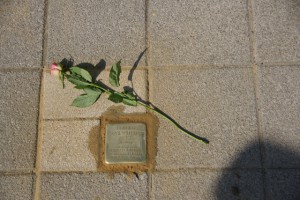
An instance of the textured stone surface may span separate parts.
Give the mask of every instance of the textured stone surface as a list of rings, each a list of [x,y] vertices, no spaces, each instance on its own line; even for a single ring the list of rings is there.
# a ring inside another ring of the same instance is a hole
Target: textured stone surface
[[[254,0],[254,8],[255,30],[255,35],[257,43],[257,56],[259,62],[299,62],[300,60],[300,1],[296,0]]]
[[[1,175],[0,178],[0,198],[5,200],[10,199],[16,200],[33,199],[33,183],[34,179],[33,176],[29,175]]]
[[[88,108],[79,108],[70,106],[74,99],[79,95],[84,92],[73,88],[75,86],[70,83],[66,80],[66,88],[62,89],[61,82],[55,77],[51,77],[49,73],[45,73],[45,79],[44,114],[44,118],[49,119],[60,119],[64,118],[85,117],[99,117],[108,109],[112,106],[117,106],[117,104],[111,102],[107,99],[108,97],[107,95],[103,94],[100,98],[95,104]],[[146,96],[146,72],[142,70],[135,70],[133,78],[133,87],[139,96],[141,96],[144,100]],[[120,92],[124,86],[132,86],[128,79],[129,70],[123,70],[120,79]],[[141,107],[133,107],[125,106],[123,111],[127,113],[132,112],[143,112],[146,110]],[[108,80],[109,75],[109,71],[103,71],[98,78],[103,82],[109,85]],[[119,104],[118,105],[123,106]]]
[[[34,166],[37,129],[39,99],[40,71],[29,71],[27,72],[0,72],[0,108],[0,161],[0,171],[19,170],[32,169]]]
[[[261,84],[260,88],[261,96],[262,111],[263,135],[266,143],[265,147],[266,153],[266,166],[269,167],[300,167],[300,148],[299,150],[300,143],[300,139],[299,135],[300,131],[300,126],[299,122],[300,118],[300,66],[295,66],[293,67],[263,67],[260,74]],[[278,147],[276,148],[268,143],[276,145]],[[299,159],[292,159],[296,157]]]
[[[0,59],[1,67],[37,67],[41,66],[42,53],[43,25],[44,6],[44,2],[40,0],[26,0],[22,1],[18,0],[0,0],[0,20],[1,24],[0,29]]]
[[[160,126],[158,136],[158,143],[157,164],[158,168],[211,167],[260,167],[259,150],[256,144],[257,132],[256,117],[253,87],[250,68],[226,68],[224,69],[209,69],[195,70],[191,69],[179,70],[157,70],[151,73],[150,88],[150,99],[153,103],[175,119],[179,123],[190,131],[205,137],[211,141],[209,145],[195,141],[185,135],[164,119],[160,117]],[[243,154],[242,158],[232,166],[233,159],[237,158],[239,154]],[[256,146],[253,148],[248,148],[249,145]]]
[[[48,121],[44,122],[43,136],[42,149],[42,171],[74,171],[97,170],[98,148],[100,129],[99,125],[101,121],[93,120],[94,121],[87,120],[81,121],[78,120],[74,121]]]
[[[63,1],[57,0],[49,1],[49,6],[48,41],[48,54],[47,59],[48,63],[55,59],[61,59],[72,56],[76,62],[91,62],[95,64],[101,59],[105,59],[109,65],[122,58],[123,63],[130,66],[134,64],[139,55],[145,48],[145,14],[144,1],[136,0],[126,1],[128,0],[106,0],[102,1],[94,0],[85,1],[77,0],[67,0]],[[140,64],[143,65],[142,61]]]
[[[263,193],[261,173],[257,171],[223,171],[225,172],[218,171],[184,170],[186,171],[174,172],[158,172],[154,174],[152,184],[153,182],[153,187],[154,199],[164,199],[168,200],[175,199],[197,199],[201,200],[214,199],[226,200],[239,199],[249,199],[258,200],[263,199]]]
[[[150,65],[156,66],[167,65],[209,64],[239,64],[250,63],[250,55],[248,26],[247,17],[247,5],[246,1],[232,0],[220,1],[216,0],[192,1],[165,1],[155,0],[149,2],[149,37],[151,46],[150,53]]]
[[[124,174],[116,174],[110,178],[108,174],[94,173],[89,174],[46,174],[42,176],[42,182],[41,199],[55,199],[98,199],[115,199],[113,200],[122,199],[148,199],[148,190],[147,175],[143,174],[139,175],[139,180],[135,176],[131,177],[128,177]]]
[[[266,182],[267,185],[266,190],[266,194],[267,199],[278,200],[295,200],[300,199],[300,169],[294,170],[290,170],[286,169],[284,170],[268,170],[266,174],[267,179]]]

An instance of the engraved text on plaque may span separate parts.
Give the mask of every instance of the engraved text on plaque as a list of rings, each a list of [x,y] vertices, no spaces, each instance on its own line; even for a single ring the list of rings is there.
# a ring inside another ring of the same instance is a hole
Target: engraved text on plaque
[[[105,162],[109,164],[126,163],[145,163],[147,159],[146,152],[146,125],[143,123],[120,123],[116,124],[106,124],[105,143]]]

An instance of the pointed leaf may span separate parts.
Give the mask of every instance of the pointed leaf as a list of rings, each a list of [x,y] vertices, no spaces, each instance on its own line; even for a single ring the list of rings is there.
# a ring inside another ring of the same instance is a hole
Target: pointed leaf
[[[123,98],[123,101],[122,102],[127,105],[132,106],[137,106],[137,101],[138,100],[134,99]]]
[[[83,94],[79,96],[75,99],[74,100],[72,104],[70,105],[82,108],[88,107],[94,104],[99,98],[101,94],[100,92],[99,94],[95,95],[87,94]]]
[[[87,85],[85,86],[76,86],[73,88],[78,89],[83,89],[91,86]]]
[[[103,93],[100,89],[89,87],[85,87],[87,88],[84,88],[85,93],[91,95],[98,95]]]
[[[81,87],[83,88],[89,86],[91,85],[87,82],[82,80],[81,81],[78,77],[74,77],[70,75],[66,76],[66,77],[68,80],[69,81],[75,85],[80,88]]]
[[[136,97],[133,93],[132,91],[126,91],[126,90],[122,93],[126,94],[124,95],[130,99],[136,99]]]
[[[119,94],[117,93],[112,93],[109,97],[108,99],[115,103],[119,103],[123,101],[123,97]]]
[[[75,67],[71,67],[70,70],[71,72],[81,76],[81,77],[90,82],[92,82],[92,78],[90,74],[87,70],[74,66]]]
[[[117,87],[119,87],[120,86],[119,79],[121,72],[121,59],[119,62],[115,63],[112,67],[110,71],[109,78],[109,82],[112,86]]]
[[[137,106],[137,99],[135,95],[134,95],[132,90],[127,90],[129,89],[124,88],[124,92],[120,93],[123,95],[124,95],[123,101],[122,102],[127,105],[132,106]]]

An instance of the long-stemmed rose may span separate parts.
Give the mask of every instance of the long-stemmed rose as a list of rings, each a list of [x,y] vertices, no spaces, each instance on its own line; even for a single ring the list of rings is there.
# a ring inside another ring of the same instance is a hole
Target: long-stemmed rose
[[[64,80],[66,79],[73,84],[74,84],[76,89],[80,89],[85,92],[76,98],[75,98],[71,105],[74,106],[84,108],[93,105],[100,97],[102,93],[107,93],[109,96],[109,100],[115,103],[122,103],[128,106],[142,106],[149,110],[153,111],[162,116],[169,121],[174,125],[181,131],[190,137],[198,141],[201,141],[207,144],[210,142],[207,139],[199,136],[191,132],[184,128],[180,125],[173,119],[161,110],[150,103],[147,103],[139,98],[132,91],[125,89],[121,93],[101,83],[101,85],[96,82],[92,80],[92,77],[88,71],[77,66],[73,66],[69,68],[65,66],[60,63],[52,63],[50,66],[50,71],[51,75],[58,75],[64,86]],[[121,60],[113,65],[110,71],[109,78],[109,83],[114,87],[120,87],[119,79],[121,72]]]

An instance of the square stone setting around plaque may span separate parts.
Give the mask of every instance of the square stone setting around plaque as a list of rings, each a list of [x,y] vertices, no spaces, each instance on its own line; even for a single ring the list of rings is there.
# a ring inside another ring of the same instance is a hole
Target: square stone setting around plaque
[[[105,142],[105,163],[110,164],[134,163],[147,163],[147,149],[146,145],[147,143],[146,139],[147,131],[145,123],[113,123],[106,125]]]

